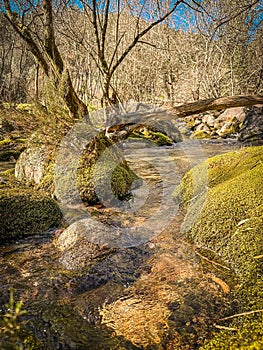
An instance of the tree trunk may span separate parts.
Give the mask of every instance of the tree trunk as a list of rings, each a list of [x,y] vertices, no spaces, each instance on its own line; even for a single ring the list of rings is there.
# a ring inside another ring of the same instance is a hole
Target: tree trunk
[[[11,0],[4,0],[4,4],[6,12],[5,16],[11,24],[14,29],[26,43],[30,51],[43,70],[46,76],[53,79],[56,87],[62,85],[63,96],[62,96],[73,118],[80,118],[85,116],[86,120],[89,121],[87,107],[82,100],[80,100],[74,88],[68,71],[65,72],[64,64],[60,53],[55,41],[54,26],[52,10],[52,0],[43,0],[43,16],[44,36],[44,40],[42,43],[37,41],[32,34],[30,28],[23,23],[23,16],[20,18],[16,13],[12,11]],[[64,78],[64,74],[66,74],[65,80]]]
[[[179,117],[183,117],[191,115],[205,112],[211,110],[219,110],[236,107],[250,107],[257,104],[263,104],[263,96],[259,95],[250,95],[246,96],[235,96],[215,98],[214,99],[200,100],[195,102],[183,104],[178,106],[173,107],[169,109]]]

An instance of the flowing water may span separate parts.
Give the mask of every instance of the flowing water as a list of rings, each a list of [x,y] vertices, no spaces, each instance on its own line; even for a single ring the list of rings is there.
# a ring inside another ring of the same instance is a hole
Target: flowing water
[[[37,236],[31,236],[0,247],[0,302],[2,314],[6,311],[3,306],[8,302],[10,289],[14,290],[15,300],[23,300],[27,314],[21,319],[28,338],[35,339],[37,349],[196,349],[211,333],[216,320],[224,315],[228,306],[228,286],[223,280],[227,274],[219,269],[216,271],[201,262],[200,256],[186,240],[180,230],[183,215],[172,199],[172,193],[187,170],[208,157],[241,147],[237,142],[226,141],[188,141],[169,147],[147,147],[144,143],[127,141],[123,147],[125,157],[134,171],[144,180],[140,188],[133,189],[133,198],[112,208],[102,207],[89,207],[89,211],[94,219],[129,234],[136,227],[137,240],[131,240],[112,248],[108,254],[99,258],[96,263],[81,270],[67,269],[61,262],[61,253],[54,244],[60,232],[54,229]]]

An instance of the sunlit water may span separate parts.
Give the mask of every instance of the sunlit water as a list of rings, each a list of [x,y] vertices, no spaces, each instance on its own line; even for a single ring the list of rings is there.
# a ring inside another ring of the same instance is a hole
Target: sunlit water
[[[2,306],[8,301],[10,288],[15,288],[15,298],[24,300],[27,311],[27,328],[46,344],[46,349],[108,349],[112,347],[128,349],[152,346],[153,342],[164,337],[166,341],[164,348],[171,346],[173,339],[177,333],[181,343],[178,349],[188,349],[195,348],[203,342],[209,331],[209,320],[219,307],[223,293],[220,286],[213,281],[200,265],[199,259],[188,242],[181,236],[180,227],[183,218],[182,214],[173,201],[172,193],[187,170],[208,157],[241,147],[236,141],[224,141],[189,141],[169,147],[146,147],[144,143],[127,141],[123,147],[125,157],[131,167],[143,180],[142,187],[133,190],[133,199],[113,208],[89,208],[93,217],[114,227],[127,228],[137,227],[137,231],[150,232],[140,244],[129,247],[119,247],[91,268],[81,272],[67,271],[59,262],[60,252],[55,249],[53,241],[57,234],[54,230],[4,245],[0,249],[0,299]],[[157,326],[163,319],[170,324],[160,333]],[[152,335],[148,337],[150,326]],[[83,329],[82,334],[76,326]],[[123,313],[124,308],[130,312]],[[114,329],[115,338],[111,336]]]

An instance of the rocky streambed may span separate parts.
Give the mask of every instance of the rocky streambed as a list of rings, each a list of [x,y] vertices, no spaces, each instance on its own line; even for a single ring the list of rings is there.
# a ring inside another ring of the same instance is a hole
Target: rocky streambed
[[[9,123],[0,124],[2,142],[1,151],[4,156],[1,163],[0,188],[0,306],[0,348],[7,349],[221,349],[239,348],[258,349],[262,347],[262,188],[262,147],[244,146],[233,138],[244,126],[243,139],[248,141],[260,138],[262,134],[260,108],[256,108],[241,121],[232,115],[196,116],[188,120],[188,127],[184,124],[173,125],[170,121],[146,127],[138,126],[131,138],[123,142],[119,150],[100,132],[85,149],[81,147],[89,131],[85,123],[78,124],[60,146],[60,157],[54,162],[54,151],[57,140],[51,137],[48,142],[37,132],[37,142],[31,142],[24,152],[25,140],[20,135],[25,128],[18,125],[19,132]],[[228,128],[220,140],[214,139],[227,122],[238,127]],[[213,139],[188,139],[189,133],[194,137],[210,137]],[[14,169],[16,157],[23,152],[16,164],[16,175]],[[201,136],[204,126],[209,126]],[[115,128],[110,131],[114,137]]]
[[[249,304],[245,296],[245,289],[239,287],[245,283],[250,284],[254,294],[259,294],[260,268],[255,264],[255,275],[247,270],[253,278],[247,279],[239,272],[245,267],[234,258],[230,260],[231,248],[227,244],[227,234],[221,237],[217,247],[206,238],[195,240],[201,233],[199,217],[205,204],[196,205],[187,210],[187,203],[192,203],[188,190],[179,187],[183,176],[189,169],[211,156],[235,150],[236,158],[226,162],[229,169],[240,163],[244,156],[238,157],[240,145],[234,141],[186,141],[171,147],[150,148],[128,141],[124,146],[125,157],[133,170],[144,180],[140,188],[134,189],[132,200],[108,206],[89,206],[86,213],[74,205],[67,212],[71,222],[68,228],[50,230],[2,245],[0,249],[0,297],[2,315],[10,313],[10,290],[13,290],[15,301],[23,300],[23,308],[27,312],[13,321],[16,327],[13,333],[7,326],[6,321],[2,321],[1,348],[46,349],[191,349],[202,347],[207,339],[206,348],[217,348],[212,343],[217,331],[230,332],[217,341],[218,346],[237,334],[242,339],[245,325],[238,318],[239,324],[231,325],[222,321],[225,317],[242,311],[250,304],[249,311],[260,309],[260,297],[252,297]],[[210,169],[217,169],[217,160],[207,163],[205,172],[198,170],[194,181],[190,180],[195,189],[193,198],[199,198],[198,194],[206,193],[209,199]],[[228,214],[237,206],[243,206],[246,213],[247,202],[243,199],[227,211],[206,229],[213,230],[231,219]],[[246,172],[256,168],[262,164],[262,149],[246,165]],[[255,343],[259,341],[260,313],[251,314],[258,318],[244,321],[253,323]],[[251,259],[257,263],[261,263],[260,242],[254,239],[257,243]],[[251,209],[252,217],[257,216],[256,223],[260,222],[259,208],[261,204],[259,199],[255,208]],[[187,214],[196,220],[185,229]],[[246,215],[234,224],[242,229],[242,220],[250,220]],[[259,187],[258,183],[250,190],[257,198]],[[229,252],[225,256],[220,250],[225,244]],[[249,222],[245,221],[245,232],[251,232]],[[200,180],[204,187],[198,192]],[[244,305],[240,305],[240,298],[244,299]],[[246,249],[240,254],[246,257]],[[219,159],[219,165],[223,162],[224,157]],[[212,177],[218,179],[215,171]],[[211,216],[215,215],[211,206]],[[251,159],[248,154],[245,158]]]

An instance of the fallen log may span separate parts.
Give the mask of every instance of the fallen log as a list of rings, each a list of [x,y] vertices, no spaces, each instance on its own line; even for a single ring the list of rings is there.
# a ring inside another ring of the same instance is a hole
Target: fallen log
[[[177,106],[171,108],[170,111],[174,113],[178,117],[185,117],[191,115],[205,112],[211,110],[221,110],[229,108],[238,107],[250,107],[254,105],[263,105],[263,95],[248,95],[244,96],[240,95],[235,96],[224,97],[202,100],[200,100],[195,102],[187,103]]]

